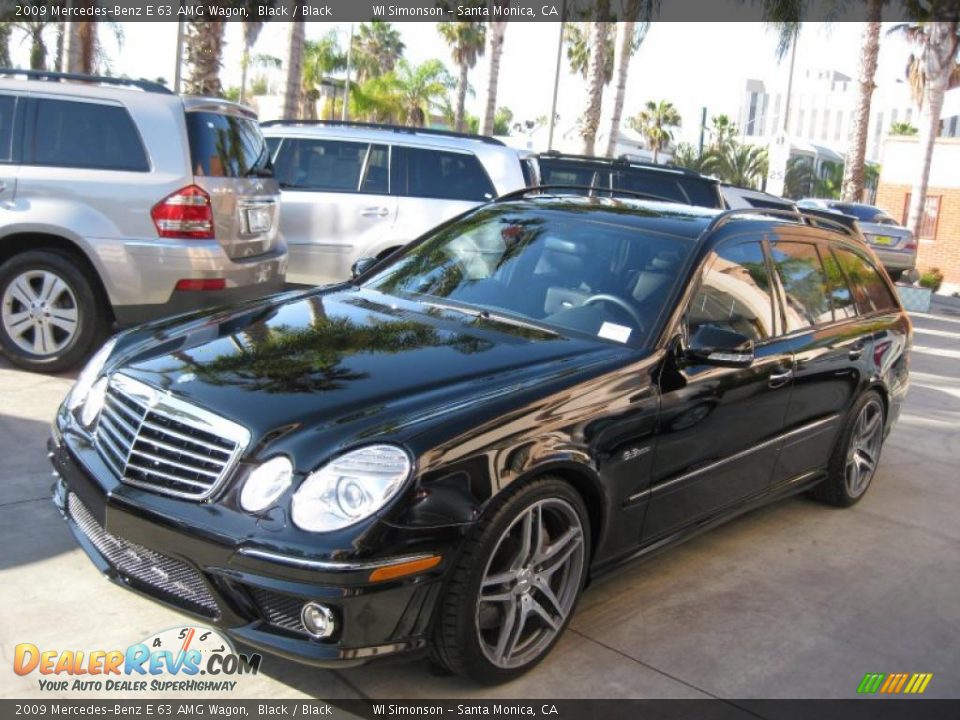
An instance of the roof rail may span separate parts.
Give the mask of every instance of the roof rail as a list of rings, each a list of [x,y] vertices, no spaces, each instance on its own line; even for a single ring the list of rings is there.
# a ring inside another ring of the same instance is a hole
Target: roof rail
[[[543,190],[591,190],[589,197],[597,197],[599,193],[607,194],[612,198],[617,195],[629,196],[634,198],[661,201],[678,204],[674,199],[649,193],[617,188],[609,188],[592,185],[564,184],[547,184],[523,188],[500,195],[491,202],[497,202],[521,198],[534,193],[545,194]]]
[[[110,85],[135,87],[147,92],[174,95],[173,91],[160,83],[144,79],[123,78],[77,73],[69,73],[49,71],[7,68],[0,68],[0,76],[21,76],[31,80],[64,81],[83,82]]]
[[[796,211],[776,208],[738,208],[722,212],[715,216],[704,232],[709,232],[717,229],[736,216],[771,216],[789,219],[803,225],[818,227],[822,226],[828,229],[840,232],[856,239],[861,239],[854,229],[843,224],[826,218],[805,214],[800,208]]]
[[[268,127],[284,125],[341,127],[354,128],[383,130],[401,133],[439,136],[469,139],[492,145],[505,146],[503,142],[490,136],[431,128],[414,127],[388,124],[353,121],[322,120],[279,119],[262,122],[261,127]]]
[[[561,152],[556,150],[550,150],[538,154],[544,157],[598,162],[613,165],[626,165],[634,167],[641,167],[670,172],[675,172],[697,177],[707,177],[687,168],[666,164],[656,163],[633,159],[626,154],[622,154],[615,158],[592,156]]]

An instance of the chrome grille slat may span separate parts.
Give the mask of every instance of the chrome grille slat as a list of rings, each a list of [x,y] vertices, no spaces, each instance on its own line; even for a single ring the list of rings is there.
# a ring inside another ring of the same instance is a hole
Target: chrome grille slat
[[[132,455],[137,455],[159,463],[194,473],[200,473],[215,478],[219,476],[219,471],[215,472],[198,468],[191,467],[160,456],[155,455],[139,450],[134,447],[131,452]]]
[[[211,496],[234,468],[250,437],[245,428],[160,390],[121,374],[111,377],[96,431],[95,443],[102,459],[122,482],[163,494],[201,501]]]
[[[219,609],[200,573],[185,563],[109,533],[101,526],[75,494],[69,493],[67,503],[69,516],[83,534],[112,567],[124,576],[148,586],[173,603],[215,619],[219,616]]]

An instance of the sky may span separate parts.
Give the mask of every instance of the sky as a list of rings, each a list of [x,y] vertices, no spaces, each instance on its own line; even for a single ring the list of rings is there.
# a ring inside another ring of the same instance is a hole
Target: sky
[[[785,86],[787,62],[776,62],[776,35],[760,22],[686,23],[654,22],[632,60],[623,117],[635,115],[647,100],[668,100],[678,107],[683,121],[677,139],[695,142],[701,108],[707,107],[709,117],[722,112],[737,118],[747,78],[757,78]],[[508,25],[499,82],[498,105],[510,107],[516,120],[532,120],[550,113],[560,23],[522,23]],[[124,37],[120,48],[105,27],[102,31],[113,73],[137,77],[174,79],[177,23],[120,23]],[[854,22],[804,24],[797,50],[797,72],[810,68],[838,70],[855,78],[858,70],[861,24]],[[396,23],[405,44],[407,60],[415,64],[433,58],[442,59],[455,74],[449,50],[432,23]],[[558,109],[561,129],[572,125],[582,113],[585,101],[584,80],[570,72],[565,57],[561,67]],[[901,39],[883,35],[877,85],[893,83],[901,80],[909,49]],[[242,24],[228,22],[222,79],[225,86],[239,85],[242,48]],[[284,57],[289,24],[267,23],[253,52]],[[479,116],[487,83],[488,59],[482,57],[469,77],[475,94],[468,98],[468,111]],[[306,23],[307,38],[318,38],[334,27],[346,47],[350,24]],[[28,45],[13,40],[14,61],[26,66]]]

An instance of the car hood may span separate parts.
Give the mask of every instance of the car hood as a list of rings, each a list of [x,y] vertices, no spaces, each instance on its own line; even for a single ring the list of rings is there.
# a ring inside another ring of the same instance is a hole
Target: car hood
[[[121,350],[118,371],[247,426],[258,451],[271,442],[304,427],[324,431],[323,445],[365,437],[401,437],[416,432],[417,423],[517,386],[576,371],[629,349],[592,340],[570,338],[535,329],[484,320],[363,289],[343,287],[283,297],[158,328]]]

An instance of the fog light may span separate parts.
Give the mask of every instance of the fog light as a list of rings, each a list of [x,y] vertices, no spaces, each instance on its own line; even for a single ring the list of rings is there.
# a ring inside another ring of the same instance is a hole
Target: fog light
[[[319,603],[313,602],[308,602],[303,607],[301,613],[301,621],[304,627],[309,634],[316,638],[328,638],[334,633],[335,627],[335,619],[331,610],[327,607]]]

